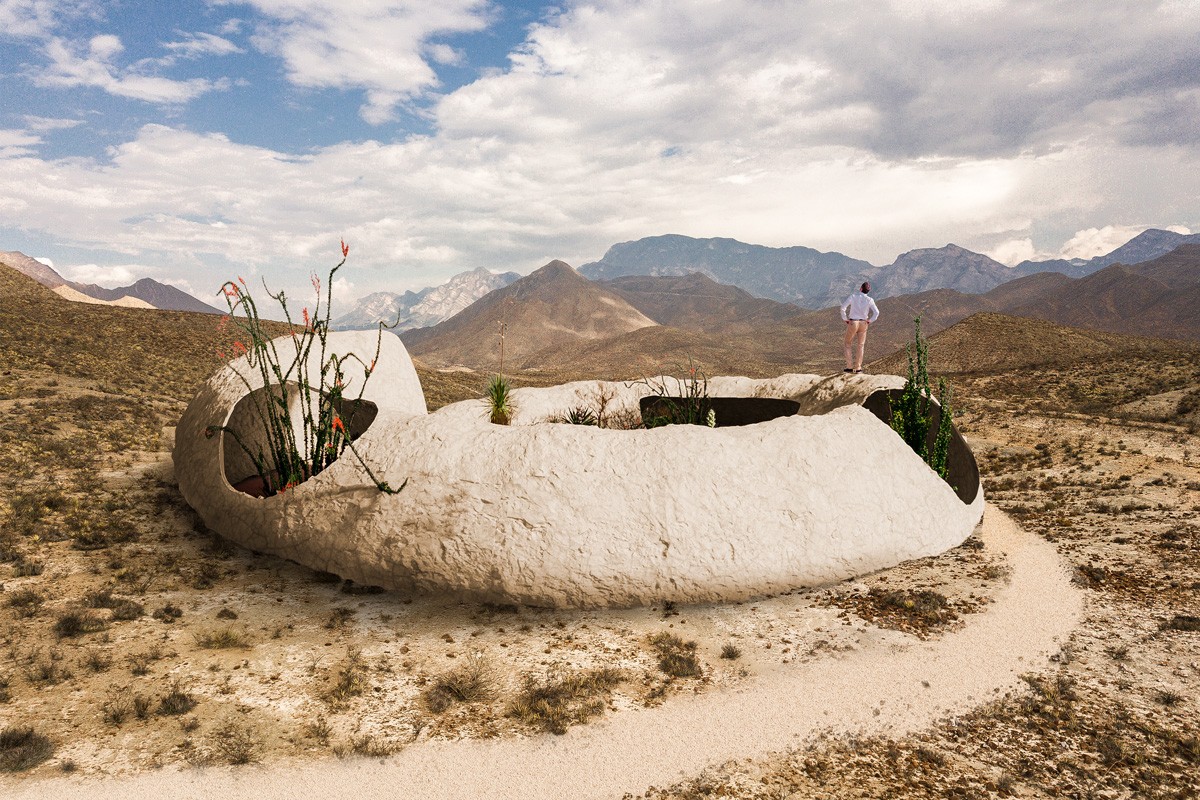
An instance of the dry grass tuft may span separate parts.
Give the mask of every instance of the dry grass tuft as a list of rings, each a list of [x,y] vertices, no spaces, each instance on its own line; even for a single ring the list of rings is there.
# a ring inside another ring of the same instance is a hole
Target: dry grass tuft
[[[49,759],[55,750],[54,744],[45,736],[29,727],[7,727],[0,731],[0,772],[16,772],[28,770]]]
[[[511,704],[507,714],[526,724],[559,735],[563,734],[573,724],[583,724],[592,718],[603,713],[606,707],[606,701],[612,690],[625,679],[621,672],[611,668],[600,668],[587,671],[555,676],[542,684],[530,677],[517,698]]]
[[[431,686],[423,693],[422,698],[429,710],[435,713],[441,713],[457,702],[471,703],[489,700],[495,691],[495,680],[491,666],[481,654],[473,653],[467,657],[461,666],[436,678]]]
[[[650,643],[659,656],[658,666],[666,674],[674,678],[686,678],[699,677],[704,672],[696,655],[697,645],[696,641],[685,641],[677,635],[663,632],[651,636]]]

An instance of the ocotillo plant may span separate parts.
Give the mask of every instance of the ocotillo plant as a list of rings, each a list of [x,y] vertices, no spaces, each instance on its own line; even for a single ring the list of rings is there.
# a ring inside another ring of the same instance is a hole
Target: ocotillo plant
[[[328,351],[333,278],[348,258],[349,246],[341,241],[342,259],[329,273],[326,283],[325,305],[322,309],[321,281],[315,274],[311,278],[317,297],[312,315],[306,307],[302,313],[303,328],[292,320],[284,292],[272,293],[263,283],[267,295],[280,304],[291,333],[295,356],[281,355],[275,341],[263,328],[256,303],[243,277],[223,283],[221,290],[230,312],[221,322],[222,327],[232,323],[244,333],[247,342],[235,341],[233,356],[245,357],[251,370],[256,370],[263,386],[257,392],[243,371],[235,372],[247,389],[265,436],[266,446],[250,446],[240,432],[227,426],[209,426],[204,433],[210,438],[219,432],[230,434],[254,465],[262,480],[266,496],[282,493],[318,474],[349,449],[380,492],[397,494],[404,486],[394,489],[376,477],[354,446],[350,434],[368,380],[378,360],[383,328],[381,323],[374,355],[369,364],[355,353],[339,354]],[[364,373],[356,396],[348,402],[344,394],[346,387],[346,365],[352,361],[360,365]],[[294,425],[290,408],[291,386],[298,395],[301,423],[299,432]],[[319,373],[313,375],[310,362],[318,364]],[[350,417],[343,419],[342,409],[349,408]]]
[[[931,450],[928,444],[928,435],[932,423],[933,403],[928,372],[928,348],[920,333],[920,317],[914,318],[915,340],[913,347],[906,345],[905,349],[908,356],[908,375],[900,397],[892,403],[892,417],[891,426],[917,454],[944,479],[948,478],[947,458],[952,429],[952,390],[943,377],[939,379],[938,404],[941,408],[940,422]]]

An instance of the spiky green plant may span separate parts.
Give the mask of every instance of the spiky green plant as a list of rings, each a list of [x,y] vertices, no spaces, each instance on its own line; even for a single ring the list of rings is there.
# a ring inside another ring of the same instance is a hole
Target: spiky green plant
[[[496,374],[489,383],[485,399],[489,409],[489,417],[492,424],[508,425],[515,411],[511,396],[511,388],[507,380],[502,375]]]
[[[219,432],[228,433],[250,459],[262,481],[265,497],[283,492],[323,471],[349,449],[380,491],[394,495],[404,488],[395,489],[378,479],[359,454],[351,439],[354,417],[362,405],[364,388],[377,362],[384,325],[380,325],[375,352],[369,364],[355,353],[339,354],[329,351],[327,340],[330,329],[332,287],[335,273],[346,263],[349,247],[342,241],[342,259],[329,273],[326,284],[325,305],[322,309],[321,280],[315,275],[311,276],[317,299],[312,314],[304,307],[302,315],[303,329],[291,317],[284,291],[273,293],[264,285],[265,293],[280,305],[291,332],[294,355],[281,354],[275,339],[264,330],[256,303],[244,279],[223,283],[221,290],[230,311],[221,321],[222,328],[231,322],[246,335],[235,342],[231,356],[245,358],[251,370],[257,371],[263,388],[256,390],[242,370],[235,372],[248,391],[265,436],[266,447],[249,445],[240,432],[224,425],[209,426],[204,433],[210,438]],[[356,361],[364,374],[356,397],[346,398],[347,366]],[[301,417],[299,429],[292,423],[291,392],[298,392]],[[318,373],[313,375],[309,359],[317,354]],[[351,409],[348,417],[343,418],[344,409]]]

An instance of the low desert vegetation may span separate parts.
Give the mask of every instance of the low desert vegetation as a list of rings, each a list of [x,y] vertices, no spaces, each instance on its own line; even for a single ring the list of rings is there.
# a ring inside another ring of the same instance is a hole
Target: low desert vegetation
[[[612,690],[624,680],[622,672],[610,667],[583,671],[554,673],[544,680],[528,678],[519,694],[510,704],[508,714],[526,725],[558,735],[564,734],[571,725],[583,724],[603,713]]]
[[[650,637],[650,643],[658,657],[658,666],[661,671],[672,678],[689,678],[698,677],[704,673],[696,654],[698,646],[696,641],[686,641],[674,634],[662,632]]]
[[[0,730],[0,772],[19,772],[28,770],[49,759],[55,751],[55,747],[49,738],[29,727],[6,727]]]
[[[423,692],[423,701],[432,713],[441,713],[456,703],[469,703],[485,701],[492,698],[496,690],[496,680],[493,667],[481,653],[472,653],[465,658],[462,665],[434,679],[431,686]]]

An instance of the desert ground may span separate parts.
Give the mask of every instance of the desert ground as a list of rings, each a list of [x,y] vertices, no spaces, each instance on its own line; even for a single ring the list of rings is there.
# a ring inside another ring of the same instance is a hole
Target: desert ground
[[[26,786],[69,776],[72,787],[97,778],[221,765],[244,769],[389,757],[421,741],[539,739],[655,707],[681,707],[700,697],[738,690],[781,668],[838,659],[875,647],[939,641],[986,612],[1011,578],[1005,557],[975,535],[955,550],[831,587],[806,588],[744,604],[587,611],[473,605],[379,591],[231,545],[205,529],[171,483],[172,425],[215,358],[180,372],[155,352],[78,357],[27,338],[8,336],[0,388],[0,468],[6,484],[0,507],[0,781]],[[1018,687],[911,735],[825,735],[752,761],[735,759],[642,794],[648,798],[929,797],[1195,797],[1200,790],[1200,418],[1200,356],[1192,349],[1161,349],[968,371],[972,358],[942,365],[957,389],[958,423],[978,455],[989,500],[1064,558],[1085,601],[1083,621],[1049,661],[1031,662]],[[432,406],[480,394],[486,375],[421,371]],[[143,366],[138,381],[122,380],[121,358]],[[535,375],[538,384],[574,376]]]

